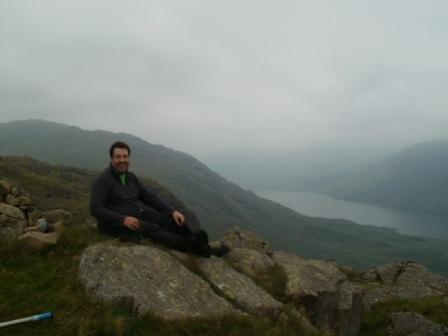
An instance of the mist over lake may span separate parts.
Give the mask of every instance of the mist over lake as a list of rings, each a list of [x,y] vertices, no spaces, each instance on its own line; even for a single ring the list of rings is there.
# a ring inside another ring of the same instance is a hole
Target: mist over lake
[[[348,201],[337,200],[325,195],[315,193],[303,192],[267,191],[255,191],[259,196],[273,201],[279,203],[305,215],[316,217],[348,219],[363,225],[383,226],[397,229],[399,233],[424,237],[448,239],[448,214],[421,211],[398,209],[375,204],[350,202]]]

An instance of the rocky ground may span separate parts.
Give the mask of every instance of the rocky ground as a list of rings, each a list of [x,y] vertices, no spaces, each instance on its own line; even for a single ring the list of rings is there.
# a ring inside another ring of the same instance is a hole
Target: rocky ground
[[[122,243],[112,239],[93,243],[82,250],[79,257],[78,276],[87,294],[95,301],[101,301],[141,317],[151,314],[167,321],[176,321],[193,318],[210,319],[226,316],[242,317],[247,316],[259,316],[279,323],[292,318],[298,320],[308,335],[326,334],[343,335],[360,335],[363,317],[378,305],[397,299],[420,299],[437,297],[447,301],[448,291],[448,280],[440,275],[430,272],[422,265],[409,261],[401,261],[364,270],[358,271],[331,261],[305,259],[300,256],[282,251],[273,251],[268,241],[252,232],[236,227],[227,232],[222,240],[211,243],[228,246],[230,252],[223,257],[203,258],[166,249],[145,240],[140,244]],[[0,241],[18,240],[31,251],[39,251],[56,244],[64,233],[65,226],[70,225],[72,215],[64,210],[39,211],[33,207],[29,194],[18,186],[5,181],[0,181]],[[387,325],[379,335],[448,335],[448,327],[434,322],[417,313],[402,311],[389,314]]]
[[[115,242],[107,242],[87,247],[82,256],[79,269],[79,275],[87,290],[95,298],[123,305],[138,314],[152,313],[167,319],[179,319],[187,317],[210,317],[225,314],[261,314],[273,319],[281,318],[284,304],[293,304],[297,314],[307,321],[310,329],[332,330],[336,335],[359,335],[362,316],[376,304],[387,301],[395,297],[410,298],[421,298],[448,295],[448,280],[426,270],[423,266],[410,262],[399,262],[358,272],[328,261],[316,260],[306,260],[296,255],[280,251],[272,251],[267,241],[253,233],[234,227],[218,244],[224,244],[230,248],[229,254],[222,258],[213,257],[208,259],[167,250],[150,243],[142,245],[125,245]],[[404,313],[397,313],[390,316],[389,334],[409,334],[409,323],[402,322],[412,318],[416,325],[412,332],[419,331],[418,335],[445,335],[448,329],[425,319],[421,316],[416,319]],[[282,303],[257,284],[257,278],[270,271],[279,267],[286,277]]]

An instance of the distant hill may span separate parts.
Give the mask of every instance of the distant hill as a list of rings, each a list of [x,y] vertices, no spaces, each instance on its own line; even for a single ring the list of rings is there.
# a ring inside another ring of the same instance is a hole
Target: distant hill
[[[359,225],[349,221],[315,218],[304,216],[276,203],[257,197],[254,193],[246,191],[234,184],[227,181],[191,156],[157,145],[152,145],[134,136],[101,131],[87,131],[75,127],[42,121],[24,121],[0,124],[0,155],[17,154],[27,155],[66,166],[88,167],[97,171],[104,168],[108,163],[108,147],[114,141],[120,139],[129,143],[132,148],[132,167],[142,176],[148,176],[160,183],[178,198],[199,217],[202,226],[216,237],[235,225],[239,225],[268,238],[274,248],[291,251],[308,258],[331,259],[360,269],[393,261],[399,259],[412,259],[426,265],[433,270],[448,275],[448,241],[428,239],[401,235],[390,229]],[[0,178],[14,178],[31,192],[38,186],[43,190],[56,190],[67,183],[59,178],[48,177],[47,171],[52,171],[46,163],[33,164],[3,157],[0,163],[5,167],[0,170]],[[82,182],[84,198],[88,196],[89,180],[98,173],[88,172],[87,181]],[[82,204],[87,204],[85,199],[78,207],[86,211]],[[33,174],[25,173],[32,168]],[[26,171],[20,176],[19,171]]]
[[[376,203],[401,208],[448,213],[448,140],[421,143],[407,148],[385,159],[364,168],[355,173],[318,190],[335,198],[360,202]]]
[[[292,151],[279,151],[251,149],[239,149],[216,152],[202,157],[203,162],[226,178],[246,188],[253,190],[310,191],[327,185],[339,179],[349,175],[358,169],[386,156],[386,153],[391,153],[391,149],[375,147],[366,148],[356,144],[348,145],[328,144],[330,145],[315,145]]]

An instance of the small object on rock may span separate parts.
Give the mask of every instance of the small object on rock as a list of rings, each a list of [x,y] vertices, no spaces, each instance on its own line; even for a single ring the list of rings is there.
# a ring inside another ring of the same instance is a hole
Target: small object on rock
[[[37,221],[37,227],[40,229],[38,230],[44,233],[48,231],[49,226],[48,222],[46,218],[39,218]]]
[[[45,233],[34,231],[30,231],[19,237],[19,240],[22,241],[25,246],[31,250],[39,251],[46,247],[51,245],[55,245],[58,241],[60,237],[60,233],[57,232]]]

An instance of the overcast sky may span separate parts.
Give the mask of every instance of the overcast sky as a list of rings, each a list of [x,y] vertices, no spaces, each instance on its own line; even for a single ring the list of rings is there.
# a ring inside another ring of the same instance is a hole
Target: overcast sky
[[[336,142],[359,143],[374,141],[381,143],[404,144],[446,136],[448,127],[448,0],[390,0],[228,1],[123,1],[1,0],[0,5],[0,121],[37,118],[66,123],[88,129],[100,129],[132,133],[152,143],[158,143],[199,156],[211,152],[240,147],[276,149],[297,149],[310,144]]]

